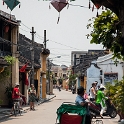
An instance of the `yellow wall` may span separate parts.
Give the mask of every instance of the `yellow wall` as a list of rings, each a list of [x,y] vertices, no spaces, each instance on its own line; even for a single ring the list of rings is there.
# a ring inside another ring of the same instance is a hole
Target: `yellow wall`
[[[46,59],[48,56],[49,55],[45,55],[41,54],[41,60],[42,64],[41,62],[42,66],[42,72],[44,72],[42,75],[42,98],[45,99],[46,99]]]
[[[86,87],[86,83],[87,77],[84,77],[84,80],[81,80],[80,85],[84,87],[85,89]]]
[[[37,74],[34,75],[34,79],[38,80],[38,86],[37,97],[41,96],[40,95],[40,69],[36,69],[35,72]]]

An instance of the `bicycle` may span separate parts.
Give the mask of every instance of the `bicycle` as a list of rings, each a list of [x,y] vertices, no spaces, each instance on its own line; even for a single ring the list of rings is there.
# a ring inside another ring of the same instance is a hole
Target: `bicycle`
[[[18,99],[13,101],[14,103],[13,109],[15,117],[16,116],[18,115],[16,114],[20,114],[21,115],[20,105],[20,101]]]

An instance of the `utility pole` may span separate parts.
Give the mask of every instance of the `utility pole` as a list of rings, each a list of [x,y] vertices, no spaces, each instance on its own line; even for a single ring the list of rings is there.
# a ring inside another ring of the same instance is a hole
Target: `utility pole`
[[[34,27],[32,27],[32,32],[30,32],[32,35],[32,46],[30,47],[31,53],[31,84],[34,84],[34,34],[37,32],[34,32]]]
[[[49,40],[46,40],[46,30],[44,30],[44,43],[43,41],[44,45],[45,50],[46,48],[46,42]]]
[[[49,57],[47,61],[48,63],[48,80],[49,92],[49,96],[50,94],[50,62]]]
[[[46,64],[47,66],[46,62],[47,64],[46,59],[48,57],[50,53],[48,49],[46,49],[46,42],[49,40],[46,40],[46,30],[44,30],[44,40],[43,44],[44,42],[44,47],[43,51],[41,55],[42,63],[42,71],[45,72],[42,76],[42,98],[45,99],[46,99]]]
[[[46,48],[46,30],[44,30],[44,43],[43,41],[44,45],[45,50]]]

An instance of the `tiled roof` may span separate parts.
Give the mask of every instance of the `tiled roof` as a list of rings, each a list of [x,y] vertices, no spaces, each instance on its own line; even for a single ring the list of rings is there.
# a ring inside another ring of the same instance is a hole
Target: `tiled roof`
[[[87,68],[89,68],[91,64],[91,63],[93,60],[97,60],[99,56],[100,57],[105,55],[105,50],[88,50],[88,53],[85,55],[81,55],[81,58],[80,58],[82,62],[79,64],[75,66],[74,67],[74,72],[76,73],[81,72],[81,74],[85,75]]]
[[[31,53],[30,49],[32,45],[32,41],[28,38],[24,36],[26,35],[19,34],[19,38],[18,45],[19,43],[18,47],[19,45],[18,50],[20,51],[21,57],[20,55],[19,60],[20,62],[25,64],[28,60],[30,68],[31,66]],[[39,59],[40,61],[40,54],[42,50],[43,46],[44,45],[34,42],[34,67],[36,68],[40,68],[41,67],[40,63]]]
[[[4,67],[2,66],[8,66],[9,65],[6,60],[2,57],[0,57],[0,66]]]

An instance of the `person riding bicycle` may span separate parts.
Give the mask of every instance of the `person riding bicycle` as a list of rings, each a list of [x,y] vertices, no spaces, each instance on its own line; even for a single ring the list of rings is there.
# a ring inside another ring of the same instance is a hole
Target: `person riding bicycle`
[[[22,110],[22,101],[23,103],[21,95],[22,96],[23,96],[20,92],[19,87],[19,83],[15,83],[15,87],[13,88],[12,95],[13,103],[14,105],[14,101],[19,101],[20,110],[21,108]],[[13,106],[11,112],[11,114],[13,110]]]

